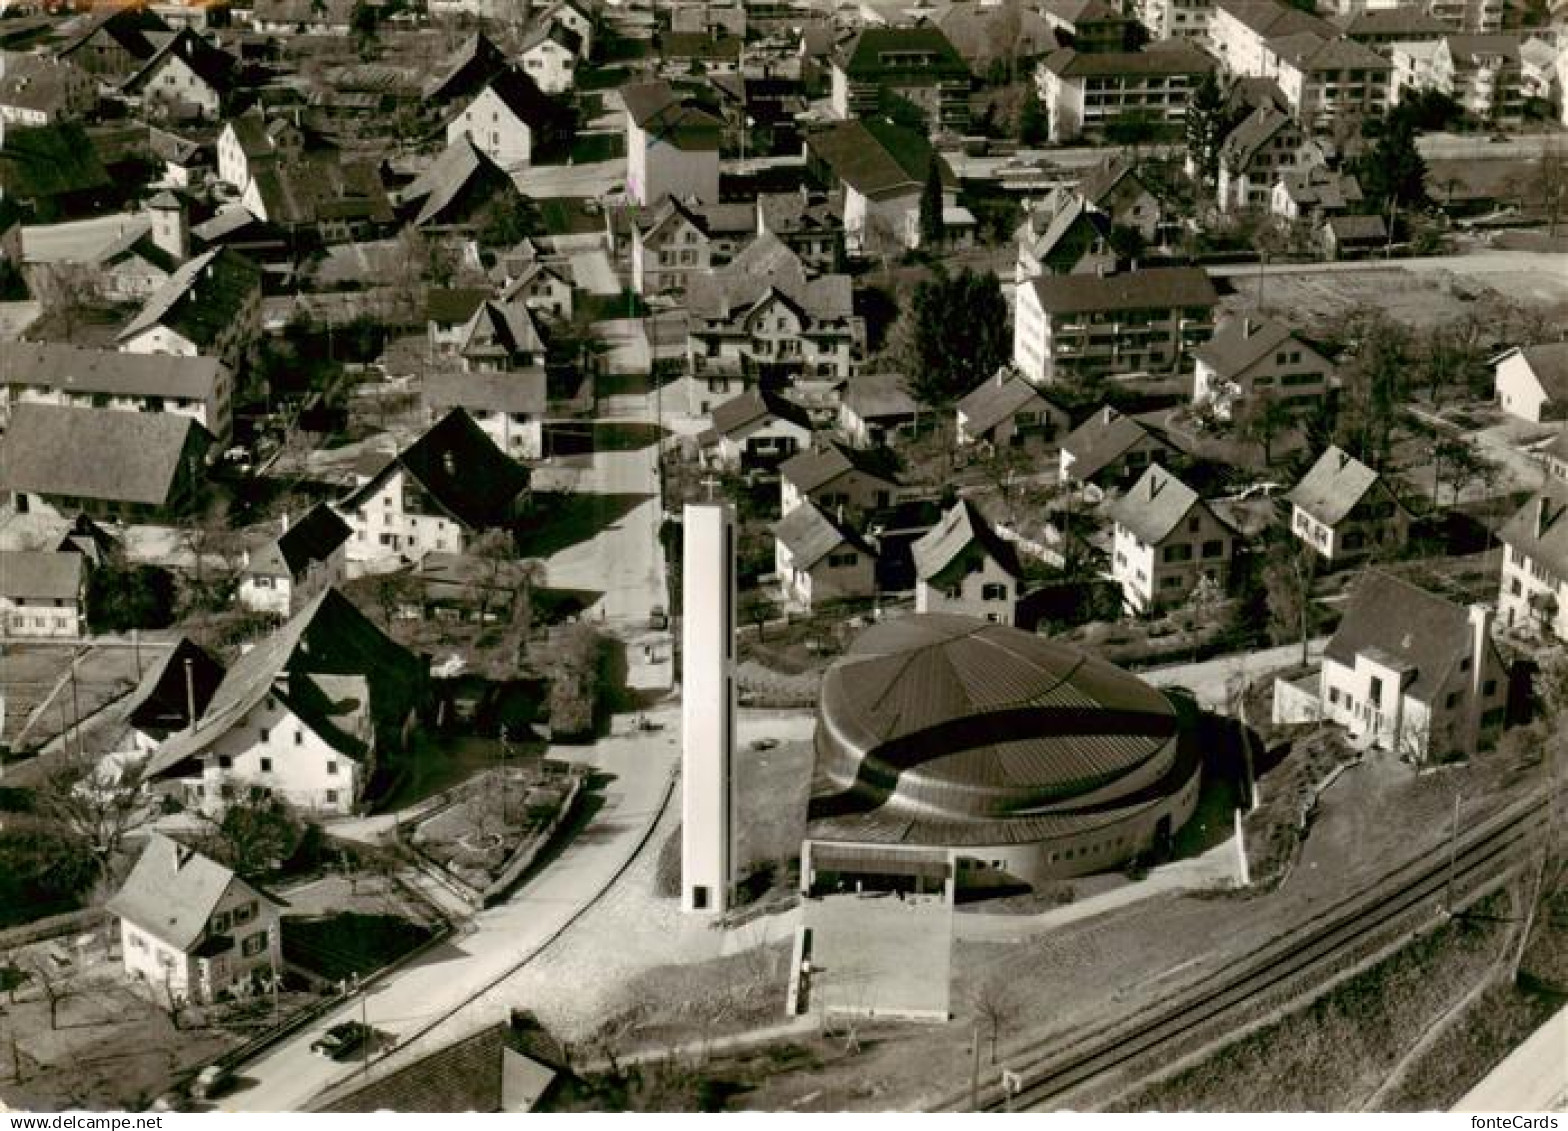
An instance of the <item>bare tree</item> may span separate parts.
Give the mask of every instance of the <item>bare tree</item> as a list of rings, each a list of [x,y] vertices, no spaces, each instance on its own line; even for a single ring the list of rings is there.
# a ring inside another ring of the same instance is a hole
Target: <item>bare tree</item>
[[[72,262],[57,262],[38,265],[30,275],[31,290],[43,309],[45,317],[51,320],[59,337],[69,341],[93,308],[104,304],[100,276],[85,264]]]
[[[38,813],[87,845],[97,863],[100,880],[113,881],[113,864],[127,834],[145,822],[151,815],[143,777],[148,758],[144,756],[113,762],[89,753],[68,754],[56,762],[35,793],[35,805]]]
[[[1311,548],[1293,538],[1278,544],[1271,554],[1263,575],[1266,599],[1270,615],[1270,632],[1277,643],[1299,638],[1301,646],[1301,665],[1306,666],[1310,661],[1309,641],[1318,619],[1318,610],[1312,599],[1312,584],[1317,570],[1317,558]]]
[[[58,1014],[60,1005],[72,995],[72,986],[68,977],[60,970],[55,967],[53,960],[46,952],[35,952],[27,961],[26,970],[32,980],[37,982],[48,1004],[51,1032],[58,1029]]]
[[[1529,189],[1531,197],[1541,208],[1548,225],[1548,236],[1555,239],[1559,222],[1568,206],[1568,163],[1561,140],[1554,138],[1543,148],[1539,162],[1530,180]]]
[[[990,1063],[995,1065],[997,1057],[997,1046],[1001,1033],[1011,1025],[1018,1013],[1017,995],[1014,989],[1000,973],[993,973],[982,981],[971,991],[970,1004],[977,1021],[985,1028],[988,1037]]]

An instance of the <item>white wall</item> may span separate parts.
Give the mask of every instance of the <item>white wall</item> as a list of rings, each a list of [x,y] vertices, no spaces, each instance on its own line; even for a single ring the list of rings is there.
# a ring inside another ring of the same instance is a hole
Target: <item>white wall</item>
[[[735,607],[734,520],[728,504],[687,504],[684,511],[682,726],[682,911],[726,911],[732,882],[733,757],[735,697],[734,668]]]

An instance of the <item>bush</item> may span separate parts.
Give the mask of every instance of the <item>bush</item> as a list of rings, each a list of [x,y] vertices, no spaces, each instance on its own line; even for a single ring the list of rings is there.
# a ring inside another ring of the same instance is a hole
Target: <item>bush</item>
[[[556,740],[590,738],[594,732],[606,676],[607,656],[604,639],[587,624],[568,625],[558,635],[550,673],[549,716],[552,735]]]
[[[168,627],[174,622],[177,590],[175,578],[169,571],[156,566],[107,563],[89,573],[86,594],[86,609],[89,628],[96,633],[116,633],[139,629],[159,629]]]

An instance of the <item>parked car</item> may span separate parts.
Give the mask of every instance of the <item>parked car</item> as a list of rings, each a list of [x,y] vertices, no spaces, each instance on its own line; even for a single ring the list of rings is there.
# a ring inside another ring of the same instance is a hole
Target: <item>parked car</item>
[[[202,1068],[191,1085],[190,1094],[195,1101],[206,1101],[214,1098],[232,1081],[232,1073],[229,1067],[217,1063]]]
[[[367,1026],[355,1020],[338,1024],[328,1029],[325,1034],[311,1045],[311,1052],[337,1060],[341,1060],[367,1044],[373,1031]]]

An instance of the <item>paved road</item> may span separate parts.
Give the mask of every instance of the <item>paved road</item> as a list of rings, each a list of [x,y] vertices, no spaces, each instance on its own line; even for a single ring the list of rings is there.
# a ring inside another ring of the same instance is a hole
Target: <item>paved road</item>
[[[1460,1100],[1452,1110],[1459,1113],[1568,1111],[1568,1012],[1566,1008],[1561,1010]]]
[[[1226,699],[1226,683],[1239,672],[1253,682],[1300,663],[1300,644],[1291,645],[1226,656],[1194,664],[1180,664],[1146,670],[1139,673],[1142,678],[1159,687],[1181,686],[1191,690],[1202,706],[1212,710],[1224,710]],[[1319,637],[1309,643],[1309,654],[1313,660],[1318,659],[1327,643],[1328,637]]]

